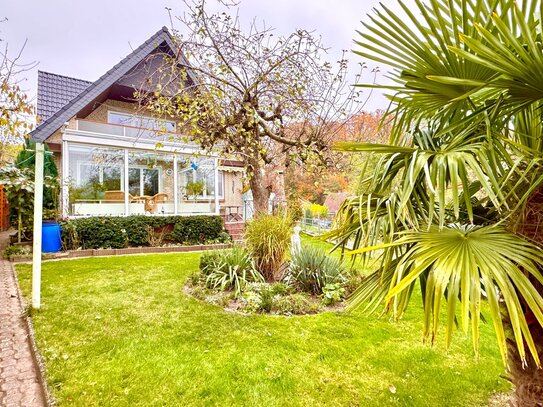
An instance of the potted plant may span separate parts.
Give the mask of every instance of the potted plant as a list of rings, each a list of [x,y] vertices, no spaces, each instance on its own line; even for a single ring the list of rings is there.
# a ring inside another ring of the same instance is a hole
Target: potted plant
[[[192,196],[193,199],[196,200],[198,196],[204,195],[203,194],[205,186],[204,182],[200,181],[188,181],[185,188],[186,188],[186,192],[188,196]]]

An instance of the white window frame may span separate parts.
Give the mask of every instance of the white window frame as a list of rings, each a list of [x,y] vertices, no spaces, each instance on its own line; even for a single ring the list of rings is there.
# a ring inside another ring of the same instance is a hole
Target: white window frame
[[[219,187],[219,192],[218,199],[224,199],[224,171],[219,171],[218,175],[218,179],[215,181],[220,185],[222,185],[222,192]],[[188,167],[178,172],[179,175],[186,173],[191,173],[192,182],[194,182],[198,172],[199,171],[192,168]],[[215,196],[207,196],[207,183],[204,181],[205,186],[203,195],[199,195],[195,197],[195,199],[202,200],[211,200],[215,199]],[[222,179],[222,183],[219,182],[219,179]]]
[[[97,164],[90,161],[77,161],[76,185],[81,186],[81,175],[82,169],[81,167],[86,165],[93,167],[99,167],[99,180],[100,184],[103,184],[104,170],[105,167],[118,167],[120,170],[120,190],[124,192],[124,165],[108,165],[106,166],[102,164]]]
[[[143,174],[143,170],[157,170],[158,172],[158,193],[162,193],[163,191],[162,169],[161,167],[150,168],[144,165],[128,165],[128,172],[132,169],[136,169],[140,170],[140,185],[139,187],[140,191],[139,196],[143,195],[144,187]]]

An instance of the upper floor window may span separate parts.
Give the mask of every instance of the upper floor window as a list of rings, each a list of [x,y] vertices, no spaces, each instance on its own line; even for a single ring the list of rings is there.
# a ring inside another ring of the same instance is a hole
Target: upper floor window
[[[165,120],[127,114],[109,111],[108,114],[108,122],[112,124],[116,124],[140,128],[149,129],[160,131],[175,132],[176,128],[176,123],[172,121]]]

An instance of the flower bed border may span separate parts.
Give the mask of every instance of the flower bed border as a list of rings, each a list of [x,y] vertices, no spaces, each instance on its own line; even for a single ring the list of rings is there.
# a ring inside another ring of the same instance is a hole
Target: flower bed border
[[[152,247],[133,247],[118,249],[92,249],[72,250],[64,252],[44,254],[42,256],[43,260],[70,259],[75,258],[92,257],[143,254],[173,253],[188,252],[203,251],[227,249],[232,247],[232,244],[208,244],[206,245],[174,246]],[[32,255],[24,256],[12,256],[11,261],[17,263],[32,261]]]

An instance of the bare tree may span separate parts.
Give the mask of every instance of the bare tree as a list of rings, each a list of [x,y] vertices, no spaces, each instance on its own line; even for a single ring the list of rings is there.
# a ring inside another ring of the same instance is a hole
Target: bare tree
[[[208,13],[205,0],[184,0],[188,11],[183,16],[172,18],[173,36],[177,54],[172,58],[163,58],[165,62],[148,75],[146,82],[136,94],[141,106],[160,116],[176,118],[184,134],[207,150],[220,150],[227,155],[233,155],[245,162],[256,213],[266,211],[270,189],[266,173],[291,163],[313,166],[333,166],[334,154],[330,148],[340,124],[361,110],[360,93],[350,86],[347,75],[348,63],[344,57],[335,66],[325,60],[326,50],[319,39],[311,32],[299,29],[287,36],[276,36],[274,30],[253,20],[245,31],[237,14],[233,16],[227,12],[238,4],[220,1],[227,11],[220,13]],[[198,78],[198,84],[189,87],[187,79],[191,74]],[[184,36],[173,26],[180,23],[183,27]]]
[[[34,112],[26,94],[20,89],[21,74],[26,71],[34,67],[36,63],[26,64],[21,63],[21,57],[27,41],[13,57],[10,57],[8,44],[3,41],[0,36],[0,140],[0,144],[7,145],[21,144],[24,138],[30,129],[31,125],[28,120],[28,116]],[[2,148],[1,151],[9,151],[11,148]],[[0,159],[2,159],[2,153],[0,150]],[[6,21],[4,18],[0,23]]]

